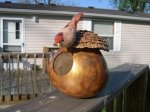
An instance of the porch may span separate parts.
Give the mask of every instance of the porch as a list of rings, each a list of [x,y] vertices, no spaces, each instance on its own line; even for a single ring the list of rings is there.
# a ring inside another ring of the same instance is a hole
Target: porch
[[[47,74],[47,66],[49,61],[44,60],[50,60],[53,54],[53,52],[48,53],[42,53],[34,54],[36,53],[20,54],[0,54],[0,58],[4,63],[6,58],[8,59],[7,65],[5,68],[1,66],[1,78],[0,82],[1,104],[11,104],[17,101],[29,100],[19,104],[15,105],[0,111],[9,112],[28,112],[32,111],[41,112],[101,112],[150,112],[150,93],[149,68],[147,65],[137,64],[124,64],[117,67],[109,70],[109,77],[106,86],[95,97],[88,99],[78,99],[69,97],[64,95],[53,88],[49,82],[49,78]],[[25,60],[22,71],[20,68],[21,60]],[[33,62],[33,67],[29,68],[28,64],[29,60]],[[39,69],[36,63],[41,62],[43,66]],[[16,68],[12,65],[12,61],[16,63]],[[38,59],[43,59],[39,61]]]

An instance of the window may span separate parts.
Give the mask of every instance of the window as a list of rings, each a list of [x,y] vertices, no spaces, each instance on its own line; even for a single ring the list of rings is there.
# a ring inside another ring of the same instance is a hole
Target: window
[[[21,18],[1,18],[1,24],[2,22],[1,27],[2,31],[1,36],[2,36],[1,41],[1,47],[3,52],[22,52],[23,50],[23,43],[22,45],[23,41],[23,19]]]
[[[16,39],[20,39],[20,22],[16,22]]]
[[[12,21],[4,20],[4,31],[3,29],[4,33],[5,34],[14,35],[16,39],[20,39],[20,21]]]
[[[107,40],[108,45],[110,50],[113,50],[113,46],[114,34],[114,22],[106,21],[93,21],[93,28],[92,28],[95,33],[97,33],[97,34],[105,39],[106,42]]]
[[[84,19],[83,22],[83,30],[93,31],[102,37],[108,42],[109,48],[112,51],[120,51],[121,45],[121,21],[112,21],[98,20]]]

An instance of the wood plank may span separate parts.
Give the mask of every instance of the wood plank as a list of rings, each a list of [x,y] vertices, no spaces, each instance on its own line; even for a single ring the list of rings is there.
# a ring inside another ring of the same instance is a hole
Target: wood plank
[[[45,73],[47,73],[48,75],[49,71],[49,66],[52,56],[53,55],[55,50],[58,50],[58,47],[54,48],[56,47],[53,48],[49,47],[43,47],[43,53],[45,53],[43,58],[43,56],[42,55],[43,59],[43,66]],[[51,53],[48,58],[46,55],[47,53]]]
[[[3,93],[3,57],[0,53],[0,97],[2,97]]]
[[[37,55],[35,53],[34,56],[34,68],[33,81],[33,93],[36,97],[37,95],[37,72],[36,63],[36,59]]]
[[[114,100],[113,100],[107,104],[106,107],[106,112],[113,112],[114,108]]]
[[[147,97],[146,102],[146,112],[150,112],[150,70],[147,71],[148,77],[148,81],[147,90],[147,94],[146,99]]]
[[[11,96],[11,65],[9,64],[11,64],[10,60],[11,62],[11,55],[9,53],[8,58],[8,65],[9,77],[9,90],[8,88],[9,92],[9,96]],[[11,101],[11,98],[10,99]]]
[[[128,89],[127,87],[127,102],[126,111],[129,112],[145,112],[145,104],[146,100],[147,84],[147,75],[145,70],[145,73],[144,73],[134,82],[132,84]]]
[[[40,112],[100,112],[104,105],[104,100],[106,103],[106,104],[110,102],[117,96],[126,88],[128,87],[137,79],[144,73],[147,68],[147,65],[137,65],[125,64],[110,70],[108,82],[103,90],[98,93],[95,97],[87,99],[78,99],[69,97],[57,91],[49,93],[48,93],[44,96],[39,97],[23,103],[19,105],[14,106],[4,110],[6,112],[14,111],[29,112],[33,111]]]
[[[13,97],[17,95],[18,96],[17,86],[16,83],[18,79],[16,76],[17,71],[15,70],[11,70],[11,95],[8,94],[9,86],[9,76],[8,71],[6,72],[5,70],[5,73],[3,73],[4,78],[3,79],[2,86],[3,84],[2,95],[4,95],[7,97],[4,99],[8,98],[7,99],[9,98],[7,96],[11,96],[12,98],[12,100],[17,100],[16,97]],[[37,94],[40,95],[41,93],[41,87],[43,86],[40,86],[41,85],[40,82],[41,84],[41,79],[43,80],[45,86],[44,90],[45,92],[49,90],[50,89],[50,85],[48,84],[49,80],[49,78],[47,74],[43,74],[42,76],[42,71],[37,71],[37,74],[35,74],[39,77],[41,77],[36,80],[38,81],[36,81],[39,86],[39,89],[38,87],[37,90]],[[22,95],[23,96],[23,98],[26,93],[26,80],[22,80],[25,79],[25,75],[24,71],[20,70],[19,75],[19,83],[20,81],[19,85],[18,85],[20,89],[19,90],[19,95],[20,99]],[[32,75],[34,75],[34,72],[32,71],[27,71],[28,77],[29,75],[28,80],[28,88],[27,88],[28,90],[27,99],[29,99],[29,94],[32,98],[33,96],[33,82],[32,82],[33,80]],[[4,100],[6,101],[4,102],[8,101],[8,100]],[[19,98],[18,100],[20,100]],[[1,100],[0,102],[1,104]]]
[[[123,93],[122,93],[118,95],[116,99],[116,112],[122,112],[122,107],[123,97]]]
[[[25,72],[24,70],[25,74],[25,84],[26,90],[25,88],[26,92],[27,99],[29,99],[28,84],[28,77],[29,77],[27,65],[28,61],[28,54],[26,54],[25,63]]]
[[[123,112],[128,112],[126,111],[127,103],[127,93],[126,95],[127,91],[126,93],[127,89],[127,87],[123,92]]]
[[[16,59],[17,59],[18,54],[21,58],[26,58],[26,54],[28,54],[28,58],[34,58],[34,55],[35,53],[11,53],[11,54],[11,58]],[[42,55],[45,54],[45,57],[48,58],[49,58],[50,54],[53,53],[53,52],[49,53],[36,53],[36,57],[37,58],[42,58]],[[1,55],[2,55],[4,59],[8,59],[9,57],[9,55],[10,53],[1,53]]]
[[[47,62],[49,61],[46,57],[45,59],[45,55],[42,56],[43,64],[43,69],[45,73],[47,72],[48,74],[47,69]],[[43,53],[48,53],[49,51],[50,50],[46,47],[43,47]]]

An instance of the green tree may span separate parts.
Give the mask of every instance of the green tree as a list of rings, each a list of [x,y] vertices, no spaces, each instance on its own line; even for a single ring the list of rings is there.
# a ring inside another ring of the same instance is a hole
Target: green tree
[[[150,6],[150,0],[110,0],[110,2],[111,2],[113,6],[118,8],[118,10],[125,10],[129,11],[130,9],[130,11],[139,12],[149,12]]]

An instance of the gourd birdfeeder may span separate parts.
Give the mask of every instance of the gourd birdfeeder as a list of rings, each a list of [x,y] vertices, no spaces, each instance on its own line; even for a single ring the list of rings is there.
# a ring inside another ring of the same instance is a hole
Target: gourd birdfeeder
[[[91,31],[80,30],[76,32],[76,40],[73,46],[67,49],[68,48],[60,48],[54,55],[50,64],[50,80],[53,85],[60,91],[66,95],[78,98],[87,98],[95,96],[102,88],[106,82],[107,78],[108,72],[107,66],[104,58],[100,50],[103,50],[108,51],[108,46],[104,39],[99,36]]]

